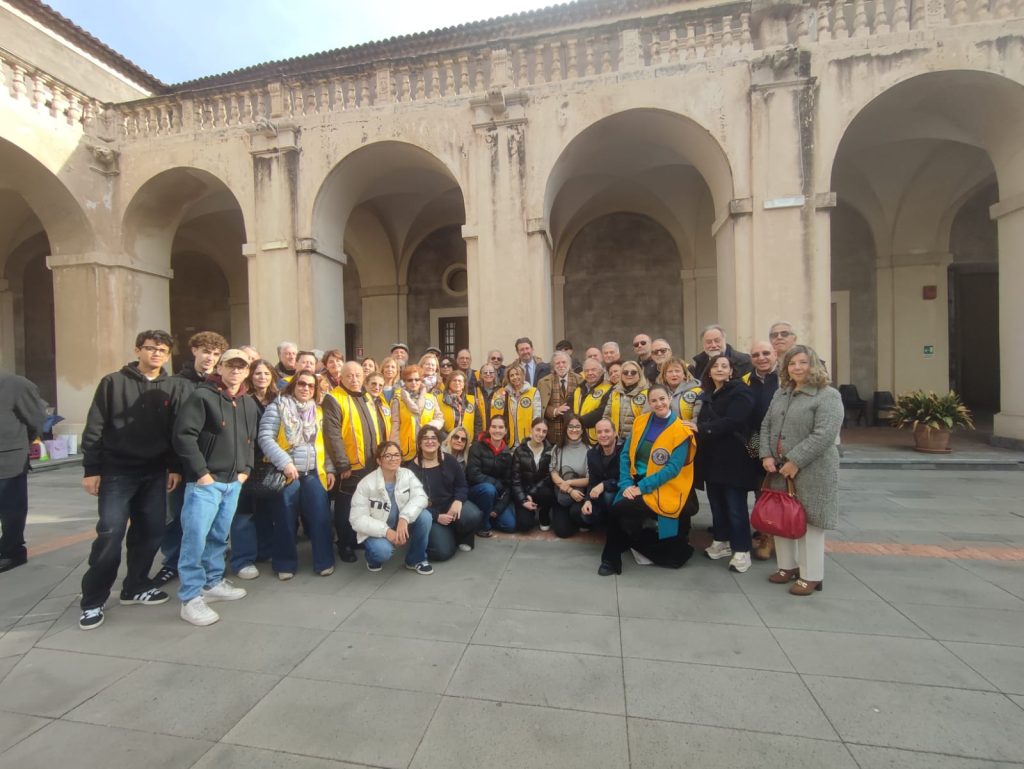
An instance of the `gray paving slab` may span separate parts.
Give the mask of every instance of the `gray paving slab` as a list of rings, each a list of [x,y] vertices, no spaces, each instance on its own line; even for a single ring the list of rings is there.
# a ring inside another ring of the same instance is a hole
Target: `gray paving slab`
[[[1024,561],[958,561],[958,565],[970,572],[996,585],[1019,598],[1024,598]]]
[[[840,739],[797,674],[716,667],[684,663],[626,659],[623,663],[625,676],[627,709],[631,717],[645,718],[833,740]]]
[[[891,606],[881,600],[868,601],[833,598],[829,596],[823,600],[824,593],[803,597],[790,595],[785,589],[777,596],[756,595],[749,598],[767,627],[816,630],[910,637],[926,637],[926,633]],[[824,590],[828,590],[827,579]]]
[[[230,615],[234,601],[223,610],[224,603],[214,604],[222,616],[221,621],[211,626],[196,628],[187,625],[189,634],[174,644],[163,645],[147,654],[147,658],[162,661],[267,673],[278,676],[286,674],[327,636],[327,631],[308,628],[261,624],[237,621]],[[173,625],[186,625],[183,621],[176,617]]]
[[[365,769],[365,765],[360,765],[298,755],[297,754],[222,744],[218,744],[211,748],[191,769]]]
[[[1015,706],[1004,694],[909,684],[804,676],[805,681],[843,739],[849,742],[1004,761],[1024,762],[1024,710]]]
[[[38,730],[51,723],[50,719],[9,712],[0,712],[0,754]]]
[[[595,567],[593,571],[583,573],[571,572],[557,577],[550,574],[523,572],[511,573],[502,579],[489,605],[500,608],[533,610],[614,616],[618,613],[615,580],[608,578],[598,578]]]
[[[990,682],[1001,691],[1013,694],[1024,694],[1024,646],[1012,646],[955,642],[945,641],[944,646]]]
[[[376,598],[438,604],[456,604],[483,608],[487,606],[500,580],[499,576],[489,577],[472,574],[470,570],[466,569],[455,575],[445,573],[439,565],[431,576],[422,576],[403,568],[384,584],[372,595]]]
[[[212,743],[204,740],[148,733],[125,728],[117,728],[59,720],[52,722],[0,755],[0,769],[51,769],[70,765],[78,769],[161,769],[188,769],[207,751],[212,747]]]
[[[17,664],[23,655],[15,655],[6,657],[0,658],[0,682],[2,682],[9,673]]]
[[[149,659],[166,647],[173,647],[198,630],[179,619],[179,605],[172,600],[162,606],[118,606],[115,599],[114,606],[108,605],[103,626],[87,632],[78,628],[79,611],[70,608],[48,633],[36,644],[40,647],[112,656]]]
[[[965,758],[947,755],[861,745],[849,745],[849,749],[859,765],[861,769],[1018,769],[1021,764]]]
[[[484,646],[470,646],[461,660],[445,694],[464,697],[568,709],[578,709],[615,715],[625,715],[622,676],[622,663],[619,658],[568,653]]]
[[[0,709],[57,719],[144,664],[141,660],[124,659],[45,649],[33,649],[26,654],[0,684]]]
[[[325,680],[443,694],[465,650],[465,644],[433,640],[425,640],[342,632],[333,632],[292,671],[291,676],[316,680]]]
[[[365,601],[344,621],[339,629],[347,632],[362,633],[465,643],[471,638],[484,612],[484,608],[457,604],[449,604],[440,609],[437,604],[400,600],[390,600],[378,598],[372,598]]]
[[[856,576],[852,574],[831,556],[826,556],[825,572],[827,577],[827,588],[830,601],[835,598],[874,601],[883,600],[879,595]],[[774,560],[766,563],[767,568],[758,572],[749,572],[738,578],[737,582],[744,593],[751,596],[757,595],[778,597],[786,595],[789,586],[775,584],[768,581],[768,576],[776,570],[777,566]],[[881,541],[874,537],[874,541]]]
[[[985,690],[994,690],[994,686],[940,643],[929,639],[836,633],[818,631],[775,629],[773,634],[798,672],[803,674],[826,675],[871,680],[913,683]]]
[[[365,599],[341,593],[323,595],[294,591],[286,594],[282,591],[263,589],[263,585],[238,581],[235,585],[243,585],[250,593],[242,600],[232,602],[224,615],[239,620],[254,623],[327,630],[335,630]]]
[[[565,614],[511,609],[491,608],[486,610],[472,639],[475,644],[602,655],[621,656],[621,642],[618,618],[609,616],[576,614]]]
[[[618,600],[619,614],[623,617],[684,620],[754,626],[764,625],[747,596],[741,593],[703,593],[682,588],[672,589],[666,585],[660,588],[644,587],[632,584],[628,575],[613,578],[618,582]]]
[[[631,618],[621,618],[622,656],[649,659],[792,672],[793,668],[768,628],[693,622]]]
[[[644,769],[705,769],[709,767],[755,767],[763,769],[857,769],[857,765],[844,745],[837,742],[698,725],[649,720],[631,717],[629,721],[629,741],[631,764]]]
[[[549,708],[445,697],[437,711],[414,757],[410,769],[479,769],[483,767],[514,767],[518,769],[619,769],[629,764],[625,717]]]
[[[44,623],[36,623],[29,625],[12,627],[0,637],[0,659],[12,656],[21,656],[30,650],[45,634],[48,626]]]
[[[274,676],[151,661],[125,676],[67,714],[66,720],[116,727],[125,726],[148,732],[185,737],[218,740],[273,688],[279,679]]]
[[[399,769],[407,767],[441,699],[438,695],[419,692],[406,692],[367,686],[292,678],[286,678],[254,707],[222,740],[226,743]]]
[[[977,642],[1024,646],[1024,612],[1008,610],[941,606],[898,603],[893,606],[933,637],[940,640]]]

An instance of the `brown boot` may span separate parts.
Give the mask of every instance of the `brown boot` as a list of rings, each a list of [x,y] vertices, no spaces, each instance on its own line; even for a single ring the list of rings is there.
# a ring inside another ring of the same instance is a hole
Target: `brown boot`
[[[799,578],[799,568],[787,569],[780,569],[768,577],[768,581],[769,581],[775,584],[785,584],[790,582]]]
[[[768,560],[774,557],[775,551],[774,536],[770,534],[762,533],[758,542],[751,552],[752,557],[757,560]]]
[[[791,594],[799,596],[810,596],[814,592],[823,590],[823,581],[808,581],[801,578],[794,582],[789,591]]]

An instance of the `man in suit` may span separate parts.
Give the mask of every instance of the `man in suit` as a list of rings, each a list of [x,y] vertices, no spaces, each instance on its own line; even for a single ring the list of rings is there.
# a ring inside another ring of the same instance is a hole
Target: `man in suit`
[[[564,439],[565,428],[571,415],[573,395],[581,380],[579,376],[571,370],[572,360],[566,351],[555,351],[552,360],[553,372],[539,381],[538,389],[544,417],[548,427],[548,440],[555,445],[561,445]]]
[[[526,374],[526,379],[531,386],[537,386],[541,379],[551,373],[551,369],[549,365],[540,361],[535,358],[533,350],[532,341],[527,337],[521,337],[515,341],[515,347],[518,359],[522,366]]]
[[[24,535],[28,509],[27,479],[30,443],[42,434],[45,416],[44,405],[34,384],[22,376],[2,374],[0,378],[0,468],[0,572],[4,572],[26,563],[27,557]]]

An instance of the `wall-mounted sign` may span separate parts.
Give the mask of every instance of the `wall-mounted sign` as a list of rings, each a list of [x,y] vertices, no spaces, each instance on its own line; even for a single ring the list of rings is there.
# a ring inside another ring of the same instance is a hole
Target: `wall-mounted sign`
[[[923,345],[923,355],[926,357],[934,357],[934,345]]]

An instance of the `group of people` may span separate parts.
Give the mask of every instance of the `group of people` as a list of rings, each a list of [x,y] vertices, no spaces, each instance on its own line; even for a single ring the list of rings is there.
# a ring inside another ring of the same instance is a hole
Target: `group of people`
[[[242,581],[260,577],[260,563],[268,560],[279,580],[290,581],[298,570],[297,540],[301,531],[310,541],[314,574],[333,575],[337,561],[355,563],[360,549],[371,573],[402,550],[405,567],[421,575],[496,532],[525,532],[537,527],[563,537],[601,528],[606,535],[598,574],[619,574],[627,550],[638,564],[680,568],[691,557],[690,520],[699,508],[695,489],[705,488],[713,517],[713,542],[704,553],[740,573],[749,570],[754,547],[746,503],[767,477],[793,481],[809,516],[807,534],[798,541],[775,539],[777,571],[769,578],[801,596],[822,589],[825,530],[837,525],[837,440],[843,417],[841,401],[815,351],[798,343],[792,324],[778,322],[747,354],[733,349],[717,324],[702,332],[702,352],[689,361],[675,355],[668,341],[637,333],[628,359],[613,341],[587,350],[579,363],[568,340],[560,341],[549,363],[536,358],[530,338],[516,339],[514,360],[493,349],[477,371],[467,349],[449,357],[431,348],[413,362],[408,346],[396,343],[382,360],[346,361],[340,350],[306,351],[283,341],[273,363],[251,347],[234,348],[217,332],[198,332],[188,342],[192,359],[172,376],[164,370],[175,341],[165,331],[142,331],[136,339],[136,361],[101,379],[82,436],[84,490],[98,497],[99,521],[82,586],[80,628],[100,626],[127,536],[127,572],[119,595],[121,604],[156,605],[170,600],[163,587],[177,578],[182,620],[208,626],[220,618],[210,603],[241,599],[247,591],[224,578],[228,568]],[[158,550],[164,561],[154,578],[149,575]],[[771,552],[771,537],[761,536],[759,551]]]

